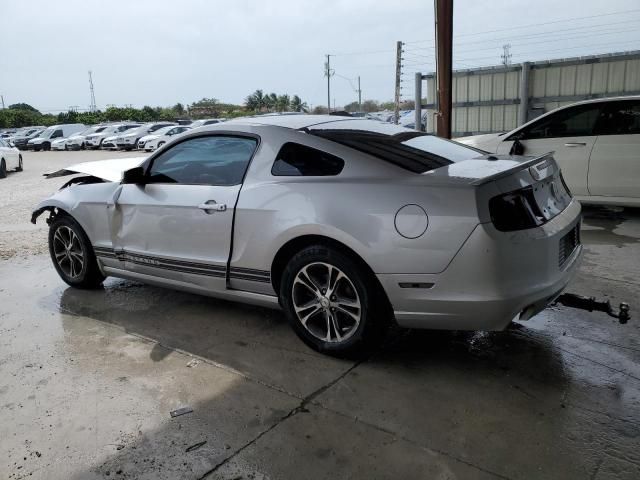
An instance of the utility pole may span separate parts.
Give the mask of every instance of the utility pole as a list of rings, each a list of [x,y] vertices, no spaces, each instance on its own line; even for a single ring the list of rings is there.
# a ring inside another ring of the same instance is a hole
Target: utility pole
[[[335,73],[331,70],[330,65],[330,56],[328,53],[326,56],[327,59],[325,63],[325,75],[327,78],[327,105],[328,113],[332,112],[331,111],[331,105],[330,84],[330,80],[331,76]]]
[[[358,76],[358,111],[361,112],[362,112],[362,104],[361,91],[360,76]]]
[[[92,79],[92,71],[88,72],[89,79],[90,97],[90,101],[91,101],[89,110],[90,112],[94,112],[97,110],[94,91],[94,87]]]
[[[434,0],[435,15],[436,73],[436,93],[437,101],[436,126],[436,134],[440,137],[447,138],[451,138],[452,89],[452,42],[453,20],[453,0]]]
[[[399,117],[400,100],[401,92],[401,88],[402,60],[402,53],[403,41],[397,41],[396,56],[396,67],[395,90],[395,94],[394,123],[398,125]]]
[[[504,44],[503,47],[503,54],[501,55],[502,61],[502,65],[507,66],[511,65],[511,61],[512,55],[510,52],[511,45],[509,44]]]
[[[5,109],[5,106],[4,99],[3,95],[0,95],[0,101],[2,105],[2,109]]]

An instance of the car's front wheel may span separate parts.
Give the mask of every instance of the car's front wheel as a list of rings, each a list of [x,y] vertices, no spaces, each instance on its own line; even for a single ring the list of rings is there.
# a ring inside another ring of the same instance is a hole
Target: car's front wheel
[[[288,319],[296,333],[306,344],[323,353],[342,355],[356,353],[374,346],[381,339],[389,320],[390,311],[373,275],[352,258],[333,248],[321,245],[315,245],[303,249],[290,260],[283,274],[280,291],[280,298]]]
[[[50,225],[49,234],[49,251],[55,267],[62,280],[71,286],[78,288],[96,288],[100,286],[105,278],[102,274],[98,266],[93,248],[86,234],[80,225],[71,217],[67,215],[57,215]]]
[[[0,179],[2,179],[6,178],[7,174],[6,164],[5,159],[0,159]]]

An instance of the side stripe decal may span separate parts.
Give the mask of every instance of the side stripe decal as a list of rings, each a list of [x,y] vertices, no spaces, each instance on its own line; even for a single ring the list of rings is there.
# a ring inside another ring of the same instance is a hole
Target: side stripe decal
[[[138,265],[144,265],[157,268],[191,274],[218,277],[226,277],[226,267],[223,265],[205,264],[207,263],[185,261],[129,252],[122,250],[118,251],[105,247],[94,246],[94,251],[97,257],[129,262]],[[230,278],[257,282],[268,283],[271,281],[270,272],[261,270],[238,267],[231,267],[230,272]]]

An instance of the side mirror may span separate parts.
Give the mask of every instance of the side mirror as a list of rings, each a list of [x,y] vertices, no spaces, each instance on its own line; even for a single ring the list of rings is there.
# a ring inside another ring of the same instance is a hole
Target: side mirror
[[[131,169],[124,172],[122,182],[120,183],[127,184],[138,184],[142,185],[146,183],[146,178],[143,167],[136,167]]]

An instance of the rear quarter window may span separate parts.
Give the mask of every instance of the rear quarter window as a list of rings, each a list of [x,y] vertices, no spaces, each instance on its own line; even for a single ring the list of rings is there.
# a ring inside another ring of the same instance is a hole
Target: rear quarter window
[[[271,172],[273,176],[334,176],[339,174],[344,168],[344,160],[338,157],[316,149],[300,144],[290,142],[284,144],[280,150],[274,162]]]

